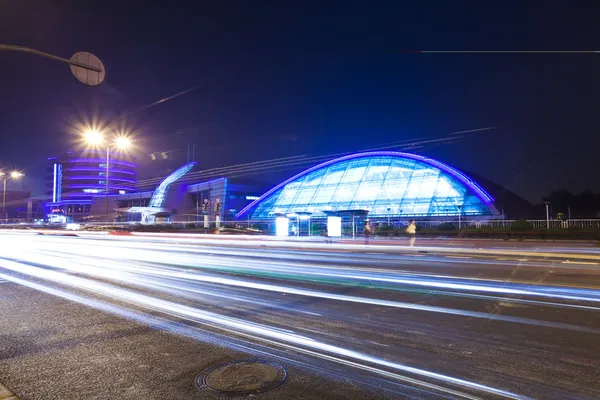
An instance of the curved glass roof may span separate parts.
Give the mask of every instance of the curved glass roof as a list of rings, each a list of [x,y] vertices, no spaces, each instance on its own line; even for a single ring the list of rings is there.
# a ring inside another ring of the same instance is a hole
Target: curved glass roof
[[[329,161],[308,169],[276,186],[238,213],[236,218],[252,211],[251,219],[267,219],[279,214],[307,212],[316,216],[324,215],[328,212],[352,210],[368,210],[371,217],[404,216],[417,216],[476,215],[497,214],[492,198],[482,188],[461,172],[436,160],[408,153],[382,151],[354,154]]]
[[[157,187],[154,192],[149,203],[149,207],[162,208],[166,200],[167,193],[170,186],[172,184],[182,177],[192,169],[196,164],[196,162],[191,162],[179,168],[166,177]]]

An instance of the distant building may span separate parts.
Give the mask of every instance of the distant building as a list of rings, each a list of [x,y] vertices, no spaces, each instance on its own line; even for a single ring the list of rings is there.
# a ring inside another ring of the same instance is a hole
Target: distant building
[[[4,205],[4,211],[0,219],[4,222],[14,223],[18,222],[31,221],[35,219],[44,219],[44,214],[43,203],[41,199],[31,197],[31,192],[24,190],[17,191],[15,190],[7,190]]]
[[[168,222],[197,223],[203,224],[205,217],[213,223],[218,219],[223,222],[233,221],[236,213],[258,198],[264,189],[264,183],[248,180],[223,177],[197,183],[185,182],[172,182],[163,195],[163,202],[159,204],[153,204],[153,200],[157,191],[147,191],[109,197],[111,201],[109,208],[117,211],[119,221],[150,223]],[[95,198],[94,205],[98,204],[98,209],[102,209],[102,203],[99,198]]]
[[[57,157],[48,158],[46,173],[46,195],[47,201],[46,206],[48,214],[62,214],[73,220],[82,220],[90,215],[93,196],[106,195],[106,152],[102,150],[85,150],[83,151],[71,151]],[[133,159],[125,154],[118,152],[111,152],[109,162],[109,177],[108,194],[113,195],[130,193],[135,191],[136,179],[136,166]]]
[[[108,197],[106,191],[106,153],[102,151],[91,151],[69,152],[57,157],[49,157],[46,171],[46,187],[45,216],[47,221],[59,223],[74,221],[79,222],[101,222],[106,220],[139,223],[182,222],[196,222],[203,221],[206,215],[213,222],[217,217],[222,221],[233,220],[235,214],[260,196],[264,189],[264,184],[247,180],[230,179],[226,177],[200,182],[191,179],[186,175],[196,166],[195,162],[189,163],[175,170],[161,181],[154,190],[136,191],[136,180],[137,168],[132,159],[121,153],[111,153],[110,158],[108,186]]]

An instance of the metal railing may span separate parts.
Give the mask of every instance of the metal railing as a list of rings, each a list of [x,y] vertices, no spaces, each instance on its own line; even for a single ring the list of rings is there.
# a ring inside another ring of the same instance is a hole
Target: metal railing
[[[566,229],[570,228],[589,229],[600,229],[600,219],[577,219],[565,220],[551,219],[549,220],[541,219],[539,220],[526,220],[532,224],[534,229]],[[468,220],[460,222],[460,228],[463,229],[502,228],[508,229],[518,220],[508,220]],[[457,230],[459,227],[459,221],[438,220],[420,221],[417,220],[416,223],[420,228],[431,229],[439,228],[442,224],[446,225],[451,223]],[[389,224],[396,228],[400,228],[407,225],[409,221],[403,220],[401,221],[391,221]],[[387,225],[387,221],[380,221],[379,225]]]

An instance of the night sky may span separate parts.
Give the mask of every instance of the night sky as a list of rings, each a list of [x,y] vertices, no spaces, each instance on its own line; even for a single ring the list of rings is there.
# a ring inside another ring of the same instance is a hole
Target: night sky
[[[600,157],[599,123],[600,89],[600,54],[423,54],[394,51],[402,49],[449,50],[600,50],[600,3],[593,1],[560,1],[471,2],[463,1],[416,2],[338,1],[225,1],[136,1],[1,0],[0,39],[5,44],[24,45],[68,58],[77,51],[90,51],[101,58],[107,69],[107,81],[96,88],[78,83],[65,64],[25,54],[0,52],[0,130],[2,137],[0,165],[25,169],[28,187],[40,192],[46,158],[74,146],[73,123],[94,116],[105,120],[200,84],[202,88],[126,118],[127,127],[137,132],[142,177],[158,176],[168,168],[164,161],[150,161],[150,152],[174,149],[172,162],[185,162],[185,146],[196,143],[202,169],[293,155],[320,155],[363,150],[402,140],[443,137],[452,132],[495,126],[496,130],[479,132],[450,145],[424,147],[417,151],[495,181],[534,202],[551,190],[572,185],[573,190],[600,189],[597,164]]]

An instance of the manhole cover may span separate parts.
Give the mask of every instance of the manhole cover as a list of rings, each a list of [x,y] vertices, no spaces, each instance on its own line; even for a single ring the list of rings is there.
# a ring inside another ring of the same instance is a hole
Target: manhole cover
[[[275,363],[259,360],[236,360],[207,368],[196,377],[195,385],[198,390],[230,395],[237,396],[260,393],[270,390],[279,386],[284,382],[287,376],[287,371],[282,365]]]

